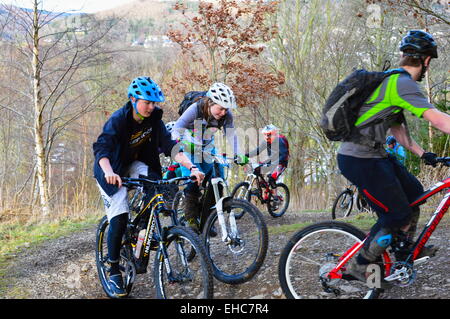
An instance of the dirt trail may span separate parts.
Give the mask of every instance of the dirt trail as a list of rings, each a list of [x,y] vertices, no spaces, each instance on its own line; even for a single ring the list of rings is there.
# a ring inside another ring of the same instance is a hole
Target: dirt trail
[[[1,298],[50,298],[86,298],[91,299],[106,298],[98,280],[95,262],[94,248],[95,240],[95,226],[90,228],[58,239],[48,241],[33,250],[29,249],[24,253],[19,254],[7,271],[8,277],[3,279],[10,283],[7,293]],[[393,287],[384,297],[389,298],[435,299],[442,298],[450,298],[450,280],[447,275],[450,271],[450,247],[448,243],[448,216],[446,222],[439,226],[431,238],[430,243],[440,247],[438,254],[432,261],[419,267],[417,281],[411,286],[404,288]],[[278,282],[278,260],[282,249],[293,233],[270,235],[269,248],[265,262],[258,274],[249,282],[239,285],[231,286],[215,281],[215,298],[248,299],[277,299],[284,298]],[[282,218],[276,219],[270,217],[267,213],[263,213],[269,228],[282,225],[309,221],[313,222],[330,220],[330,213],[301,213],[295,214],[287,212]],[[149,284],[152,280],[151,271],[138,277],[131,296],[137,298],[153,298],[153,292]]]

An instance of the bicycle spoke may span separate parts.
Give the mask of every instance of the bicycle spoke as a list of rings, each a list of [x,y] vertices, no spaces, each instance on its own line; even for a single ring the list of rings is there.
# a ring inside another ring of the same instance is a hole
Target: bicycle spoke
[[[219,219],[215,212],[208,220],[204,234],[206,238],[206,247],[213,264],[214,272],[217,279],[227,283],[241,283],[251,279],[259,269],[265,257],[267,246],[267,229],[259,212],[253,206],[242,200],[235,199],[232,204],[228,204],[224,207],[225,223],[229,236],[229,242],[223,243],[221,236],[209,236],[209,230],[213,228],[220,229]],[[242,217],[236,218],[231,217],[231,212]]]
[[[340,229],[331,227],[327,228],[321,227],[315,227],[312,225],[294,235],[295,239],[291,239],[280,257],[279,272],[281,285],[286,295],[290,298],[322,299],[335,298],[364,298],[368,291],[374,292],[367,287],[366,283],[355,280],[350,281],[343,279],[330,279],[327,274],[339,264],[342,255],[357,242],[361,240],[359,237],[365,235],[362,233],[352,234],[353,228],[349,227]],[[367,296],[372,297],[376,295],[371,293]],[[335,226],[331,222],[327,224]]]
[[[155,258],[155,281],[157,284],[157,290],[159,297],[169,299],[202,298],[212,298],[212,270],[203,248],[201,248],[201,241],[190,236],[196,236],[193,232],[191,233],[186,230],[176,228],[171,230],[172,235],[169,236],[165,247],[167,254],[165,258],[163,252],[160,248]],[[193,249],[196,251],[196,257],[191,260],[187,259],[186,254]]]

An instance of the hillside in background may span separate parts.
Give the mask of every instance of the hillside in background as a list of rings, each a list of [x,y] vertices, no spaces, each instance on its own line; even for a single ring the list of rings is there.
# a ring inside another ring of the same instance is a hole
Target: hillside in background
[[[173,9],[177,1],[147,0],[136,0],[136,1],[93,14],[95,18],[102,20],[111,18],[120,19],[122,22],[122,31],[126,31],[124,35],[127,40],[127,45],[144,45],[145,41],[155,36],[166,38],[165,35],[172,24],[178,24],[183,18],[182,13]],[[57,28],[71,26],[75,24],[77,19],[85,17],[89,15],[84,13],[63,13],[42,11],[43,15],[48,16],[48,20],[53,20],[51,24]],[[1,38],[8,41],[13,39],[14,35],[9,32],[7,27],[1,33]],[[198,1],[185,1],[189,11],[194,11],[198,6]],[[1,25],[4,25],[8,18],[6,11],[0,7],[0,19]],[[31,9],[21,8],[10,5],[18,11],[31,12]]]
[[[165,33],[170,24],[177,23],[182,20],[182,14],[174,9],[173,8],[177,1],[138,0],[137,0],[136,1],[111,9],[95,13],[100,18],[105,18],[113,16],[125,19],[132,25],[143,28],[150,27],[150,29],[159,33]],[[198,7],[198,1],[186,1],[185,3],[189,10],[194,9]]]

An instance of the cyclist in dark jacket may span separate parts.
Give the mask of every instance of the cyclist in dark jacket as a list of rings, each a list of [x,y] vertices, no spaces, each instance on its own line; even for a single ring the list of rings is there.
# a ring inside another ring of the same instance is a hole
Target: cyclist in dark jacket
[[[393,157],[388,155],[383,146],[388,128],[399,143],[424,160],[426,164],[436,165],[436,154],[424,151],[409,135],[403,113],[406,109],[417,117],[426,119],[435,127],[448,134],[450,133],[450,116],[437,110],[424,96],[416,82],[421,80],[428,69],[432,58],[437,58],[437,46],[431,35],[423,31],[412,30],[401,40],[400,49],[402,56],[399,65],[407,72],[388,76],[362,106],[355,126],[359,127],[372,122],[372,126],[368,126],[358,131],[376,143],[372,147],[352,142],[342,142],[337,158],[339,168],[344,176],[359,188],[360,192],[364,194],[372,208],[377,212],[378,222],[370,229],[370,235],[357,257],[352,259],[347,268],[347,273],[360,280],[366,281],[366,271],[368,264],[374,263],[393,241],[394,236],[405,242],[407,248],[412,243],[420,213],[418,208],[411,208],[408,204],[423,192],[423,186],[410,172]],[[420,256],[433,255],[437,249],[425,246]]]
[[[111,265],[109,280],[110,289],[115,296],[120,297],[126,295],[123,285],[123,281],[119,266],[121,241],[126,229],[129,211],[127,197],[127,190],[122,185],[121,176],[137,177],[142,174],[157,179],[161,179],[161,167],[159,159],[160,150],[167,156],[173,155],[175,161],[188,168],[192,168],[193,164],[183,153],[170,154],[175,144],[161,119],[163,112],[156,104],[164,101],[164,96],[159,86],[148,77],[138,77],[131,82],[128,91],[129,101],[121,108],[113,113],[104,126],[102,132],[93,146],[95,158],[94,167],[94,174],[105,205],[106,214],[109,221],[109,229],[107,238],[108,254],[108,261]],[[199,170],[191,169],[192,173],[200,183],[204,176]]]
[[[289,159],[289,144],[287,138],[279,133],[279,129],[275,125],[269,124],[263,128],[262,133],[264,136],[265,141],[263,142],[254,150],[244,155],[249,158],[259,155],[263,154],[263,152],[267,150],[268,159],[261,162],[262,163],[272,164],[271,165],[269,176],[269,183],[274,188],[277,180],[285,170],[287,168]]]

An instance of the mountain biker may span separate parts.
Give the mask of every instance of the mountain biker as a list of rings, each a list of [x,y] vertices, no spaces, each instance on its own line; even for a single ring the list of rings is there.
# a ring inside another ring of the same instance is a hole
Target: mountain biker
[[[161,167],[158,153],[163,152],[170,157],[172,148],[177,143],[172,140],[162,120],[163,111],[157,105],[166,99],[158,85],[148,77],[144,76],[134,79],[129,86],[128,91],[129,101],[122,107],[113,113],[104,126],[102,132],[93,146],[95,158],[94,169],[94,174],[105,205],[106,214],[109,222],[109,229],[107,238],[108,254],[108,261],[111,265],[109,285],[113,294],[118,297],[126,295],[119,266],[121,241],[126,229],[129,211],[127,197],[127,189],[122,186],[121,176],[137,177],[141,174],[161,180]],[[204,174],[195,169],[189,158],[181,152],[173,156],[175,161],[186,167],[191,169],[192,173],[197,179],[198,183],[204,178]]]
[[[399,49],[402,53],[399,66],[408,73],[400,73],[387,77],[360,109],[359,117],[355,124],[356,127],[367,123],[374,122],[372,126],[359,129],[360,133],[375,141],[373,146],[362,145],[350,141],[341,143],[337,158],[339,168],[344,176],[358,187],[368,200],[371,206],[377,213],[378,218],[357,258],[352,258],[345,272],[362,281],[366,281],[366,271],[368,264],[376,262],[393,240],[403,239],[410,248],[420,214],[419,208],[411,208],[408,204],[423,193],[423,186],[405,167],[389,156],[383,146],[387,130],[390,129],[396,140],[422,159],[426,164],[436,165],[436,154],[424,151],[409,135],[403,112],[407,110],[416,116],[430,122],[432,126],[448,134],[450,133],[450,116],[437,110],[424,96],[416,82],[421,81],[429,67],[432,58],[437,58],[437,44],[429,33],[418,30],[411,30],[402,38]],[[437,249],[433,247],[424,247],[419,257],[433,255]]]
[[[405,163],[406,155],[404,148],[399,144],[397,142],[394,136],[388,136],[386,139],[386,144],[387,146],[386,151],[391,155],[395,157],[399,162],[403,164]]]
[[[283,135],[279,134],[279,130],[274,124],[269,124],[262,129],[262,133],[265,141],[260,144],[255,150],[251,151],[244,155],[250,158],[259,155],[264,151],[267,150],[268,159],[261,163],[270,163],[272,168],[269,174],[269,183],[274,189],[277,180],[285,170],[288,166],[289,154],[289,144],[287,138]]]
[[[214,167],[211,161],[203,151],[208,151],[214,155],[216,152],[214,141],[214,135],[219,129],[223,129],[229,144],[234,148],[234,153],[241,162],[246,162],[245,158],[239,154],[239,146],[236,134],[229,134],[234,132],[234,119],[231,109],[237,108],[236,101],[233,91],[229,87],[222,83],[214,83],[207,92],[206,96],[189,106],[175,123],[172,133],[172,138],[181,142],[184,146],[184,152],[190,153],[190,157],[196,168],[197,166],[205,175]],[[199,202],[200,192],[198,184],[190,184],[184,189],[185,199],[185,217],[190,227],[195,230],[198,230],[198,224],[196,220],[199,213]],[[219,175],[223,178],[223,166],[220,167]]]

